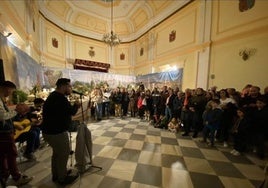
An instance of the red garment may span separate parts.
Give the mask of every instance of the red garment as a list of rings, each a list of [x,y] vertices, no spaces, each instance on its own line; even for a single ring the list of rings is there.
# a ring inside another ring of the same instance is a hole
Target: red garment
[[[143,105],[142,102],[143,102],[143,98],[141,97],[140,97],[138,99],[137,106],[139,110]]]
[[[188,95],[186,95],[184,101],[183,105],[186,106],[188,105]]]
[[[9,133],[8,132],[6,133],[0,133],[0,157],[1,177],[5,179],[6,179],[11,175],[14,180],[18,180],[21,176],[21,174],[18,169],[16,159],[18,154],[17,151],[16,144],[15,146],[14,134],[13,132]]]

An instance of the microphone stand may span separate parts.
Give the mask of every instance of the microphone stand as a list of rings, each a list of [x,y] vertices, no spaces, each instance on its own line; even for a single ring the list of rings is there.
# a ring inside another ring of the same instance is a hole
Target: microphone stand
[[[71,159],[70,165],[72,168],[73,164],[73,157],[74,151],[72,149],[72,137],[71,132],[69,132],[70,146],[69,144],[70,149],[70,153]]]
[[[80,101],[81,107],[82,119],[82,123],[86,122],[85,121],[84,114],[83,105],[83,101],[82,100],[83,96],[84,95],[80,94]]]

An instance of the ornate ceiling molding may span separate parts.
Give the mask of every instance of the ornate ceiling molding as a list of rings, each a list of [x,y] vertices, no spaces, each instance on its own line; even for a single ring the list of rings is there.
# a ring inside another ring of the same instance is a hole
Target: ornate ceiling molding
[[[38,1],[40,11],[45,18],[65,30],[71,33],[101,41],[104,33],[109,32],[110,24],[110,11],[109,7],[104,6],[104,2],[102,0],[96,1],[89,1],[81,0],[71,1],[65,0],[63,1],[49,0],[47,1]],[[116,0],[114,8],[114,28],[116,33],[120,35],[122,42],[130,42],[136,40],[147,32],[152,28],[173,14],[192,1],[193,0],[167,1],[162,1],[148,0],[144,1]],[[141,12],[144,16],[137,17]],[[81,8],[82,6],[86,8]]]

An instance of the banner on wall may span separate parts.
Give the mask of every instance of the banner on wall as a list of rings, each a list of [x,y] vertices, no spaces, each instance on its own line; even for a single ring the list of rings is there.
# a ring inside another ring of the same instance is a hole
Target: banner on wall
[[[71,79],[72,83],[76,82],[80,82],[88,85],[91,89],[97,86],[102,86],[106,84],[109,88],[124,87],[135,87],[135,85],[142,83],[146,87],[144,88],[153,89],[154,87],[161,88],[165,85],[172,88],[179,87],[181,90],[183,73],[183,69],[179,69],[174,71],[165,72],[149,74],[135,77],[136,76],[121,75],[117,74],[105,73],[89,71],[55,68],[47,67],[42,67],[36,63],[20,58],[22,60],[18,64],[18,75],[20,79],[20,83],[19,87],[24,90],[28,89],[32,89],[33,86],[37,84],[45,88],[54,88],[56,81],[60,78],[65,77]]]
[[[182,85],[183,71],[183,69],[179,69],[177,70],[165,72],[155,73],[145,75],[137,76],[136,78],[136,82],[140,83],[138,84],[143,84],[145,87],[146,88],[152,89],[156,87],[158,88],[162,88],[164,85],[170,87],[174,88],[179,87],[181,90]]]
[[[129,87],[127,86],[136,82],[136,77],[134,76],[122,75],[117,74],[105,73],[91,71],[75,70],[71,69],[49,68],[45,68],[43,69],[44,81],[44,87],[48,88],[55,87],[55,82],[56,84],[57,79],[63,77],[70,78],[73,83],[75,82],[88,83],[90,86],[92,88],[96,86],[100,86],[105,84],[109,86],[110,88],[123,87]]]
[[[14,47],[15,54],[16,60],[16,64],[18,80],[18,88],[20,88],[22,90],[27,91],[31,90],[34,86],[38,86],[41,87],[44,83],[42,72],[42,66],[39,64],[27,54],[16,47]]]
[[[17,80],[16,83],[18,88],[27,92],[31,90],[37,86],[41,88],[54,88],[57,80],[62,77],[70,78],[72,82],[79,82],[84,83],[91,87],[107,84],[109,88],[124,87],[131,88],[137,86],[137,84],[142,83],[144,84],[146,88],[152,89],[155,87],[161,87],[164,85],[171,87],[177,87],[181,88],[182,82],[183,70],[181,69],[173,71],[158,73],[149,74],[140,76],[132,76],[98,72],[90,71],[56,68],[44,67],[23,51],[16,47],[8,43],[2,35],[1,38],[1,50],[7,49],[5,50],[12,50],[15,54],[9,59],[14,59],[14,76],[13,80]]]

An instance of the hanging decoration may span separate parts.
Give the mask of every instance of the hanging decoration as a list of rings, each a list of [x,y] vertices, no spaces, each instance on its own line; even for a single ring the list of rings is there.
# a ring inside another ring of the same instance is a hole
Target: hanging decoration
[[[140,56],[143,56],[144,48],[141,48],[140,51]]]
[[[174,30],[170,32],[172,33],[169,34],[169,42],[173,42],[176,38],[176,31]]]
[[[120,60],[125,60],[125,55],[126,54],[122,53],[120,55]]]
[[[52,46],[56,48],[58,48],[58,40],[56,38],[52,38]]]
[[[254,7],[255,3],[255,0],[239,0],[239,11],[242,12],[246,11]]]
[[[89,51],[89,55],[91,58],[95,56],[95,51],[93,49],[95,48],[91,46]]]

